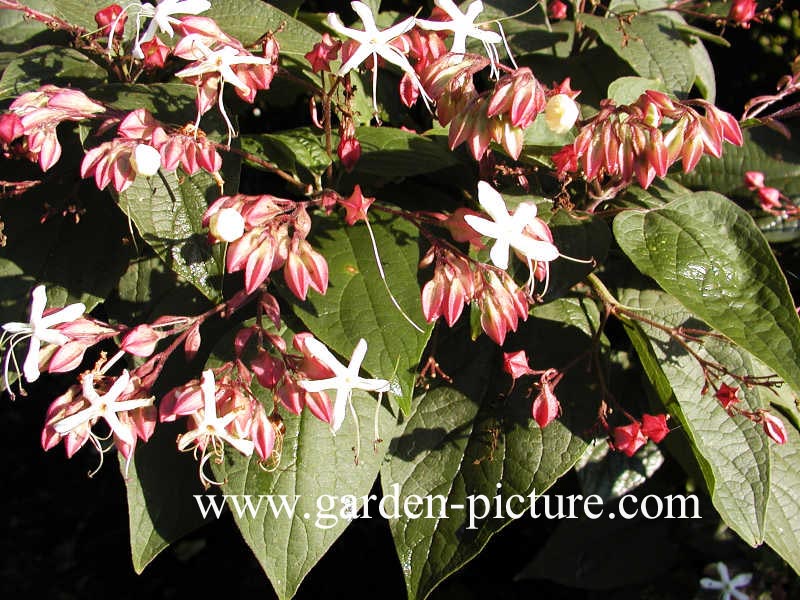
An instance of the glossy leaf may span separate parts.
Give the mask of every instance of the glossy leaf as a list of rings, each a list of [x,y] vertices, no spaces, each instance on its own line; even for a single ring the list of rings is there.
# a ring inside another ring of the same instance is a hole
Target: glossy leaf
[[[446,146],[423,136],[391,127],[359,127],[356,131],[356,136],[361,144],[362,156],[356,166],[356,173],[380,175],[386,178],[405,177],[432,172],[458,164],[458,160]]]
[[[48,84],[85,89],[103,82],[107,76],[106,71],[79,52],[68,48],[52,46],[41,46],[17,56],[7,67],[0,78],[0,98],[16,97],[26,92],[38,89],[41,85]]]
[[[529,510],[531,492],[543,493],[581,457],[588,443],[580,435],[589,429],[596,407],[587,379],[579,368],[568,374],[555,390],[563,408],[563,416],[541,430],[531,418],[531,399],[523,397],[528,385],[518,381],[518,391],[506,396],[508,381],[494,376],[500,351],[483,337],[475,347],[459,337],[464,331],[447,334],[443,331],[434,356],[455,383],[433,389],[416,400],[403,432],[390,448],[391,460],[382,468],[381,478],[384,496],[398,491],[402,502],[414,495],[425,497],[440,496],[430,502],[435,515],[443,504],[447,518],[410,518],[406,515],[389,521],[408,589],[409,598],[425,599],[443,579],[477,555],[495,533],[513,521],[506,507],[518,514]],[[589,322],[578,328],[567,321],[531,320],[506,346],[527,348],[534,368],[559,367],[574,358],[574,344],[589,341],[582,329],[597,327]],[[484,508],[479,500],[471,501],[469,497],[482,495],[492,500],[497,495],[502,497],[504,515],[497,519],[492,505],[492,517],[479,517]],[[476,519],[470,523],[469,504],[475,501]],[[560,300],[550,303],[556,308],[570,301]]]
[[[748,214],[725,197],[710,192],[692,194],[651,211],[624,211],[614,221],[614,234],[620,246],[641,272],[655,279],[663,289],[673,295],[688,309],[757,357],[784,379],[796,391],[800,391],[800,369],[796,358],[800,352],[800,322],[784,276],[766,241]]]
[[[705,382],[701,366],[682,346],[663,331],[641,322],[629,322],[625,328],[659,399],[685,432],[715,506],[726,523],[752,546],[764,541],[767,504],[770,494],[770,442],[760,426],[741,416],[731,417],[711,393],[703,393]],[[673,298],[661,291],[626,289],[619,294],[620,302],[635,309],[641,309],[644,316],[669,326],[699,327],[700,323]],[[692,348],[707,360],[722,364],[740,375],[754,374],[755,368],[748,355],[726,341],[708,338],[702,346],[693,343]],[[742,408],[750,411],[766,406],[757,390],[741,387],[740,394]]]

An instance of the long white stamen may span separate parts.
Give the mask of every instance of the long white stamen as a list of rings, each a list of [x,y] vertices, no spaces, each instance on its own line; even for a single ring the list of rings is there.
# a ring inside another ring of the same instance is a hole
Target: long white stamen
[[[510,48],[508,44],[506,36],[504,30],[499,20],[497,23],[503,43],[509,59],[515,69],[519,68],[514,58]]]
[[[388,284],[383,268],[379,254],[376,241],[367,216],[365,214],[365,221],[372,245],[374,255],[379,273],[391,301],[408,323],[409,322],[419,333],[424,333],[424,330],[417,325],[403,309],[391,291]]]

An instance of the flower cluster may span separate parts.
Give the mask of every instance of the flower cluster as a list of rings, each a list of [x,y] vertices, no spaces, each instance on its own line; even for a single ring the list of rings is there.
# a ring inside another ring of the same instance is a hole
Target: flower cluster
[[[117,192],[125,191],[132,185],[138,175],[149,176],[155,175],[160,168],[170,172],[180,166],[187,174],[192,175],[202,168],[217,177],[222,165],[222,160],[214,144],[209,141],[202,132],[190,125],[174,132],[158,121],[146,109],[136,109],[124,117],[118,125],[118,136],[89,150],[84,157],[81,167],[81,177],[94,176],[97,187],[102,190],[111,183]]]
[[[755,191],[758,197],[761,209],[768,213],[778,216],[796,215],[800,212],[800,208],[796,205],[784,194],[776,188],[765,185],[765,177],[763,173],[758,171],[747,171],[744,175],[744,182],[749,191]]]
[[[7,145],[20,137],[25,136],[25,144],[20,150],[20,154],[26,155],[33,161],[37,161],[43,171],[49,170],[61,157],[62,149],[57,136],[56,130],[59,124],[66,121],[81,121],[95,117],[106,111],[104,106],[92,100],[79,90],[63,88],[47,84],[35,91],[22,94],[10,106],[9,112],[0,116],[0,142]]]
[[[227,249],[226,270],[230,273],[244,271],[246,293],[252,293],[266,280],[270,273],[282,267],[286,284],[295,295],[302,300],[306,298],[309,287],[321,294],[325,293],[328,283],[328,266],[324,257],[310,246],[306,238],[310,230],[311,221],[304,204],[267,195],[251,196],[239,194],[234,196],[222,196],[208,208],[203,216],[202,224],[209,228],[213,241],[221,241],[230,243]]]
[[[647,90],[634,104],[618,106],[611,100],[604,100],[598,113],[584,125],[573,143],[566,146],[553,157],[559,177],[580,170],[587,181],[599,181],[609,188],[625,186],[635,179],[645,190],[656,177],[664,177],[669,169],[676,161],[681,160],[684,173],[693,170],[704,153],[719,158],[725,141],[741,147],[743,141],[742,132],[735,118],[706,101],[700,100],[681,102],[670,98],[662,92]],[[694,106],[703,108],[705,114],[701,115]]]

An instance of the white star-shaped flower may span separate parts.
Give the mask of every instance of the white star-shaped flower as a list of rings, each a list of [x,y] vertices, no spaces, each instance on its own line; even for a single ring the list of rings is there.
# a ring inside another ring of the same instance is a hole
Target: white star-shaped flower
[[[86,373],[81,377],[82,396],[89,402],[90,406],[55,423],[53,427],[56,432],[63,436],[87,423],[91,427],[98,418],[103,418],[117,437],[127,445],[133,445],[135,441],[135,435],[131,428],[120,421],[116,413],[125,412],[152,405],[154,401],[154,397],[133,399],[121,401],[117,400],[127,387],[130,381],[130,373],[126,369],[104,395],[99,395],[94,386],[94,373]]]
[[[46,343],[61,346],[70,339],[59,331],[50,328],[56,325],[73,321],[79,318],[85,311],[85,305],[81,303],[75,303],[45,316],[43,316],[47,300],[45,286],[41,285],[33,289],[29,323],[12,322],[1,325],[4,333],[0,341],[5,341],[6,334],[11,334],[9,346],[5,361],[4,376],[8,389],[8,371],[14,348],[21,341],[29,339],[29,350],[23,365],[23,374],[28,382],[34,382],[39,378],[40,374],[38,366],[41,344]]]
[[[178,450],[185,451],[192,446],[203,449],[205,457],[211,455],[204,452],[210,443],[215,454],[220,454],[221,450],[218,446],[220,441],[227,442],[245,456],[251,456],[254,449],[254,444],[251,440],[238,437],[229,432],[225,429],[238,415],[237,411],[233,410],[221,417],[217,417],[216,392],[216,384],[213,372],[209,369],[203,372],[202,376],[201,391],[204,403],[204,407],[200,423],[193,429],[179,436],[178,441]]]
[[[248,53],[240,54],[237,48],[230,46],[223,46],[217,50],[212,50],[202,41],[202,37],[197,34],[191,34],[183,39],[181,44],[189,44],[199,62],[176,73],[177,77],[183,78],[194,77],[215,73],[220,77],[221,82],[219,87],[218,98],[219,107],[228,129],[228,144],[229,146],[234,132],[232,124],[226,112],[223,100],[224,83],[228,82],[246,94],[250,91],[249,86],[233,71],[232,66],[244,64],[257,65],[269,65],[273,62],[268,58],[256,56]]]
[[[207,0],[162,0],[156,5],[146,3],[142,4],[137,15],[137,36],[132,53],[135,58],[144,59],[144,54],[141,49],[141,44],[151,40],[159,30],[171,37],[175,36],[172,25],[179,23],[179,19],[171,16],[177,14],[186,14],[197,15],[209,9],[212,4]],[[142,17],[152,19],[144,33],[140,37],[138,33]]]
[[[367,343],[365,339],[360,339],[354,350],[348,366],[346,367],[336,359],[326,346],[314,338],[308,338],[305,343],[306,347],[314,358],[320,361],[334,373],[334,377],[320,380],[302,380],[297,383],[307,392],[320,392],[326,390],[336,390],[331,428],[334,433],[340,429],[346,413],[346,409],[351,399],[353,390],[357,389],[372,392],[385,392],[390,390],[391,386],[389,380],[364,378],[359,375],[360,368],[367,351]]]
[[[731,579],[729,571],[726,565],[722,562],[719,562],[715,565],[721,580],[716,580],[709,578],[701,578],[700,585],[703,589],[710,590],[720,590],[720,600],[729,600],[733,598],[736,600],[749,600],[749,595],[737,589],[745,587],[750,584],[752,577],[752,573],[742,573]]]
[[[497,267],[504,270],[508,268],[510,248],[514,248],[531,261],[551,262],[559,256],[559,252],[555,245],[548,241],[538,240],[525,233],[526,226],[532,223],[537,214],[537,207],[531,203],[520,203],[512,216],[508,211],[502,196],[486,182],[482,181],[478,183],[478,196],[481,207],[492,217],[492,221],[473,215],[466,215],[464,218],[468,225],[480,234],[496,240],[490,252],[490,258]]]
[[[361,19],[364,26],[363,31],[344,26],[339,16],[335,13],[328,13],[327,23],[334,31],[359,43],[358,47],[351,57],[338,69],[337,75],[342,76],[360,65],[371,56],[374,60],[373,73],[373,106],[377,114],[376,90],[377,84],[377,56],[381,57],[388,62],[397,66],[404,72],[409,75],[427,104],[428,97],[417,76],[408,60],[391,42],[414,27],[415,19],[410,17],[384,30],[378,30],[371,9],[361,1],[352,1],[351,6]]]
[[[503,40],[498,33],[480,28],[474,21],[483,10],[483,5],[480,0],[476,0],[467,7],[466,13],[462,13],[453,0],[435,0],[434,4],[443,10],[450,17],[450,21],[439,21],[416,19],[416,24],[425,29],[439,31],[453,31],[453,41],[449,52],[463,55],[466,51],[466,41],[468,37],[480,40],[486,48],[491,58],[496,57],[496,53],[490,48],[490,44],[498,44]]]

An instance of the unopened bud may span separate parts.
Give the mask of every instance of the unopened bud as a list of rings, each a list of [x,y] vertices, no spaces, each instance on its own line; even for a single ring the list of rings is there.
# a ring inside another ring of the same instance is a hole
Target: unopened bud
[[[135,148],[130,160],[132,168],[137,174],[149,177],[155,175],[158,171],[161,165],[161,156],[158,150],[146,144],[138,144]]]
[[[562,134],[567,132],[572,128],[579,116],[579,109],[577,103],[566,94],[557,94],[548,100],[545,110],[545,118],[548,128],[553,132],[557,134]]]
[[[231,208],[222,208],[211,216],[209,222],[209,231],[212,236],[218,240],[226,242],[232,242],[237,240],[244,234],[245,220],[239,212]]]

